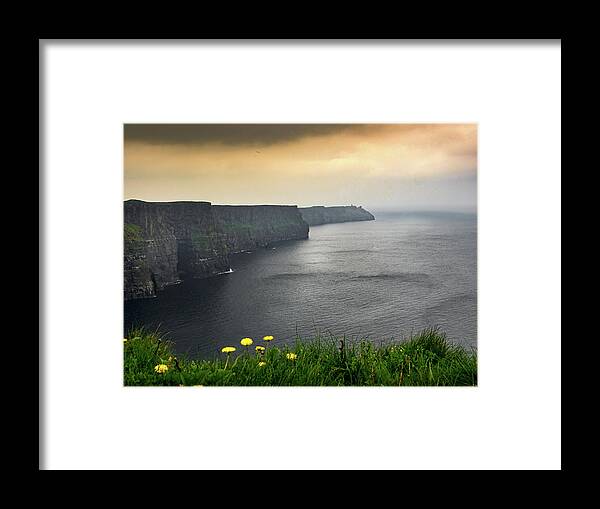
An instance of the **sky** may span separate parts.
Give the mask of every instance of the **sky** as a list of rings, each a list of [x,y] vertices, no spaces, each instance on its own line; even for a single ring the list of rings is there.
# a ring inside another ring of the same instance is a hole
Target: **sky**
[[[124,179],[125,199],[139,199],[149,201],[171,201],[184,200],[207,201],[217,204],[231,204],[360,205],[370,209],[475,211],[477,199],[477,124],[125,124],[124,129]]]

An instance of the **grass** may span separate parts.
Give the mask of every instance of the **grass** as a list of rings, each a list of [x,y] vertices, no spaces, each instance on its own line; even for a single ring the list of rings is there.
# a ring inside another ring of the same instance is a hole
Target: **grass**
[[[221,354],[216,360],[196,360],[174,355],[172,344],[159,334],[138,329],[131,332],[124,344],[124,385],[130,386],[391,386],[477,386],[477,363],[476,354],[448,342],[444,334],[436,329],[427,329],[406,341],[377,347],[365,340],[350,344],[343,340],[317,338],[304,342],[298,340],[293,347],[277,346],[277,340],[270,342],[256,340],[248,349],[238,344],[234,355]],[[258,345],[266,347],[264,354],[258,354],[253,348]],[[288,354],[296,354],[296,359],[290,360]]]
[[[125,223],[124,226],[124,236],[125,242],[138,242],[144,240],[143,235],[143,231],[140,226],[135,224]]]

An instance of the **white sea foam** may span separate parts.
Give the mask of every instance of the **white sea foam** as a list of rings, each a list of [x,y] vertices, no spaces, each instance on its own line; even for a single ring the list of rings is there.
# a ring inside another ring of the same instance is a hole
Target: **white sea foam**
[[[217,275],[232,273],[234,272],[233,269],[230,268],[229,270],[217,273]]]

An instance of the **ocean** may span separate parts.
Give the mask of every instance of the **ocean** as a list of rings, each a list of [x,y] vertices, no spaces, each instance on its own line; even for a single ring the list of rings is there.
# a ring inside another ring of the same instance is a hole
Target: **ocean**
[[[310,228],[309,239],[283,242],[269,248],[262,248],[230,256],[232,272],[205,279],[190,280],[168,287],[155,298],[125,302],[124,327],[126,335],[135,325],[162,331],[174,344],[174,350],[192,357],[210,359],[218,356],[222,346],[237,346],[242,337],[258,339],[265,335],[274,335],[274,345],[311,340],[315,335],[345,337],[350,341],[365,338],[377,344],[404,339],[427,327],[437,326],[452,341],[470,349],[477,347],[477,219],[476,214],[407,212],[379,212],[372,210],[377,220],[314,226]]]

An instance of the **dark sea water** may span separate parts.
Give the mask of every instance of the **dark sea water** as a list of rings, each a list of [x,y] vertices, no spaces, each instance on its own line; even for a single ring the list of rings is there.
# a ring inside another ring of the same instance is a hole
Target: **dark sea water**
[[[239,346],[239,340],[247,336],[257,339],[267,334],[275,336],[278,343],[293,342],[297,334],[305,338],[313,337],[316,331],[355,339],[365,337],[377,343],[403,338],[428,326],[438,326],[453,341],[469,347],[477,347],[477,221],[475,215],[430,213],[378,213],[374,212],[377,220],[326,225],[311,227],[308,240],[283,242],[272,248],[234,255],[230,261],[234,272],[200,280],[190,280],[167,288],[155,298],[125,302],[125,332],[137,325],[160,329],[174,342],[176,351],[201,358],[213,358],[224,345]]]

